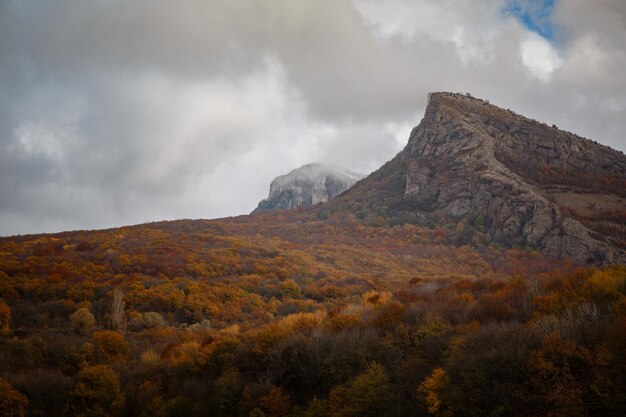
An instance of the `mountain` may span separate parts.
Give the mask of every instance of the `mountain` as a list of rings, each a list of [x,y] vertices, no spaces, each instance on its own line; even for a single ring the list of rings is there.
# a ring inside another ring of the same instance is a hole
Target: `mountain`
[[[432,93],[422,122],[412,131],[407,146],[395,158],[333,202],[334,209],[356,208],[361,218],[377,216],[402,222],[436,225],[453,225],[484,233],[492,242],[503,245],[535,248],[550,256],[571,258],[579,262],[602,264],[626,261],[626,158],[623,153],[559,129],[516,114],[467,95],[451,93]]]
[[[362,176],[344,168],[318,163],[308,164],[276,178],[271,182],[269,195],[267,199],[261,201],[252,214],[260,213],[280,209],[290,209],[302,206],[310,206],[326,202],[353,186]]]
[[[555,415],[623,417],[626,406],[626,371],[623,358],[626,342],[626,265],[580,266],[585,262],[622,262],[619,237],[623,235],[623,154],[467,97],[440,93],[432,95],[423,122],[413,131],[407,147],[377,171],[328,202],[310,207],[211,220],[178,220],[107,229],[0,238],[0,415],[29,416],[206,416],[209,409],[219,416],[346,416],[505,415],[515,417]]]

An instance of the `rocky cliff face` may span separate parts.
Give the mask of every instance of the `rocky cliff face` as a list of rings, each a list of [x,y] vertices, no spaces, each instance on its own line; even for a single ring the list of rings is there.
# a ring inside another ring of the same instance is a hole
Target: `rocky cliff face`
[[[305,165],[273,180],[270,186],[269,198],[261,201],[252,214],[281,209],[290,209],[302,206],[311,206],[328,201],[353,186],[362,176],[343,168],[317,163]]]
[[[599,199],[606,200],[608,195],[613,194],[613,200],[618,200],[626,191],[626,159],[622,153],[496,107],[484,101],[459,95],[438,93],[432,95],[423,121],[412,133],[406,150],[408,159],[405,196],[419,198],[424,204],[424,211],[459,218],[472,214],[484,216],[488,223],[490,232],[496,240],[540,248],[549,255],[598,262],[611,261],[624,255],[607,237],[595,234],[571,213],[565,213],[558,200],[558,195],[564,192],[597,193]]]
[[[387,207],[387,213],[411,212],[417,221],[433,224],[468,222],[479,223],[492,241],[509,246],[533,247],[551,256],[571,258],[579,262],[602,264],[626,261],[626,158],[623,153],[489,104],[485,101],[454,93],[432,93],[422,122],[411,133],[408,145],[397,157],[350,191],[343,199],[355,198],[363,192],[378,200],[369,204],[369,208]],[[384,191],[379,184],[394,184],[394,191]],[[403,180],[403,190],[399,190],[399,179]]]

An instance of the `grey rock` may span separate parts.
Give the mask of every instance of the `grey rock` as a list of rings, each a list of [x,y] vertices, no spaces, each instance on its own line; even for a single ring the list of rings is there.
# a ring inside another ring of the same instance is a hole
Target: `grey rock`
[[[511,245],[528,246],[536,248],[551,256],[571,258],[578,261],[601,264],[625,261],[623,251],[563,211],[550,197],[543,172],[554,173],[546,176],[556,184],[566,184],[596,190],[588,192],[623,194],[626,190],[620,188],[619,184],[626,184],[625,172],[626,158],[619,152],[574,135],[512,113],[480,100],[453,93],[435,93],[430,96],[425,115],[420,125],[413,130],[403,156],[406,160],[406,176],[405,197],[420,202],[420,216],[434,219],[455,218],[459,221],[471,214],[484,216],[487,220],[489,234],[496,240]],[[613,178],[612,184],[605,186],[599,178]]]
[[[344,168],[318,163],[305,165],[286,174],[278,177],[272,181],[268,198],[261,201],[252,214],[281,209],[291,209],[303,206],[311,206],[326,202],[352,187],[362,176]]]

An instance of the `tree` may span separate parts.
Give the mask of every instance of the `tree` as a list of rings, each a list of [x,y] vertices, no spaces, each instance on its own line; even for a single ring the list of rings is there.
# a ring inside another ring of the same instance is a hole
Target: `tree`
[[[9,279],[8,275],[0,269],[0,299],[4,298],[10,300],[19,298],[19,296],[13,285]]]
[[[281,285],[281,291],[283,299],[292,298],[301,298],[301,289],[299,285],[292,279],[286,279]]]
[[[9,307],[4,301],[5,300],[0,299],[0,332],[8,332],[10,328],[9,324],[11,316],[10,308]]]
[[[71,395],[71,405],[72,415],[80,417],[107,417],[117,415],[121,409],[124,401],[123,395],[120,391],[119,379],[116,373],[107,365],[99,365],[95,366],[88,366],[82,369],[78,375],[78,381]]]
[[[4,379],[0,379],[0,417],[20,417],[24,416],[25,410],[28,405],[28,401],[26,397],[18,391],[13,388],[9,382]]]
[[[216,390],[216,394],[219,399],[219,410],[226,415],[230,415],[235,414],[236,407],[241,396],[241,388],[239,380],[239,374],[235,368],[228,368],[215,382]]]
[[[112,329],[124,333],[126,329],[125,303],[123,299],[124,295],[122,291],[117,287],[113,292],[113,297],[111,303],[110,320]]]
[[[129,320],[128,324],[128,328],[132,331],[140,331],[145,329],[149,329],[158,327],[162,327],[166,324],[163,318],[158,312],[145,312],[140,315]]]
[[[327,401],[315,397],[310,400],[307,406],[306,410],[303,410],[302,417],[319,417],[328,416],[328,406]]]
[[[106,330],[93,332],[91,343],[93,347],[93,353],[97,362],[100,363],[107,363],[125,360],[129,349],[129,345],[122,334],[114,331]]]
[[[441,409],[442,404],[441,395],[446,388],[449,382],[449,379],[446,371],[440,368],[436,368],[420,385],[418,389],[418,394],[422,396],[426,404],[428,413],[432,415],[438,415]]]
[[[268,394],[261,398],[259,401],[267,417],[282,417],[288,414],[291,407],[290,399],[288,395],[284,393],[283,389],[280,387],[272,387]]]
[[[178,396],[168,401],[164,408],[164,415],[167,417],[185,417],[194,415],[197,411],[198,406],[189,398],[185,396]]]
[[[329,396],[330,414],[333,417],[346,417],[369,416],[373,417],[393,415],[394,397],[390,385],[389,377],[385,369],[380,365],[376,363],[371,363],[366,371],[356,377],[345,386],[341,385],[332,389]]]
[[[82,335],[86,334],[94,327],[95,323],[95,318],[91,312],[86,308],[80,308],[74,313],[70,316],[70,323],[73,330],[77,333]]]

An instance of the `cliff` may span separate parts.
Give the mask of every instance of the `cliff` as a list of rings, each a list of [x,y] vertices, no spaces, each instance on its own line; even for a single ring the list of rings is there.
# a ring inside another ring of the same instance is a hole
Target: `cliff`
[[[625,261],[626,236],[626,157],[622,153],[589,140],[491,105],[486,101],[455,93],[432,93],[423,120],[412,132],[406,148],[391,161],[343,196],[336,207],[350,200],[360,201],[363,209],[385,217],[395,216],[426,224],[479,224],[493,242],[505,245],[535,248],[550,256],[571,258],[579,262],[602,264]]]
[[[343,168],[317,163],[305,165],[286,174],[276,178],[271,182],[269,195],[267,199],[261,201],[252,214],[260,213],[280,209],[290,209],[302,206],[311,206],[328,201],[353,186],[362,176]]]

